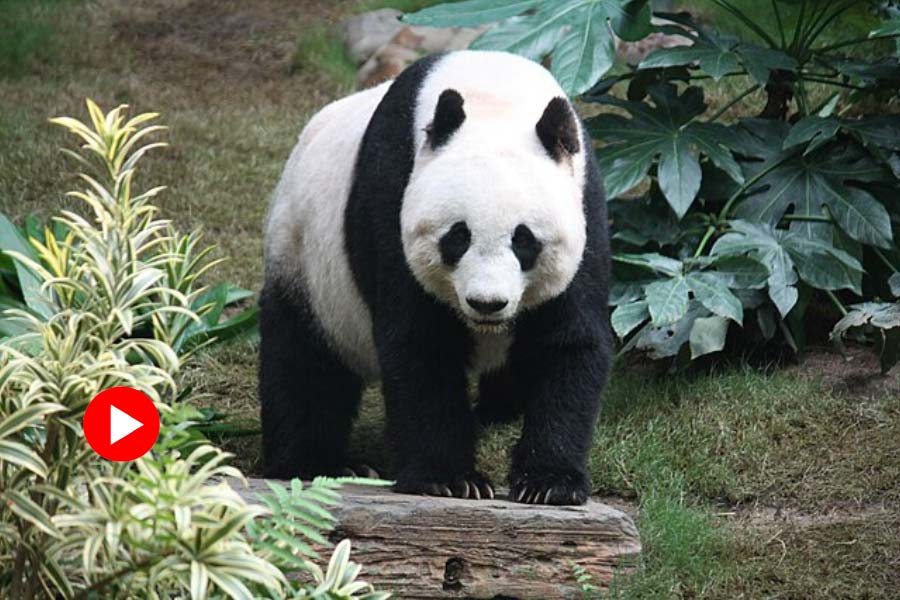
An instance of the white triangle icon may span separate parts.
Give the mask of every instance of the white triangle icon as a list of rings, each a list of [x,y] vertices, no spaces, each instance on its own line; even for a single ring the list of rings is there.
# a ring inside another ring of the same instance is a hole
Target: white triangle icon
[[[110,445],[114,444],[145,425],[111,404],[110,406]]]

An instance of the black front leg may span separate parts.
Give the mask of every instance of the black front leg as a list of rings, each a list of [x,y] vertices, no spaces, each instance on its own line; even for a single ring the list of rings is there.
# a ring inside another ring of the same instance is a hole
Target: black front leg
[[[517,502],[547,504],[583,504],[590,494],[591,486],[587,466],[600,400],[600,393],[606,381],[609,362],[609,350],[602,339],[583,340],[570,344],[551,344],[540,349],[532,348],[518,366],[520,389],[526,400],[524,425],[522,435],[514,450],[510,475],[510,498]]]
[[[475,470],[475,427],[468,400],[465,370],[465,337],[461,329],[451,321],[429,313],[407,315],[406,320],[395,319],[380,326],[376,321],[376,344],[378,348],[386,410],[388,440],[394,454],[396,475],[396,492],[475,498],[493,498],[493,490],[489,481]]]

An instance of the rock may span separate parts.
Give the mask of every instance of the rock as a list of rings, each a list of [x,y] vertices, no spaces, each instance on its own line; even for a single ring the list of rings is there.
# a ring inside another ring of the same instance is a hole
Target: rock
[[[397,76],[407,66],[423,55],[445,51],[465,49],[484,31],[486,27],[472,28],[436,28],[416,26],[404,26],[388,42],[374,53],[359,70],[357,77],[358,88],[367,88]]]
[[[387,44],[404,26],[398,19],[403,15],[400,11],[392,9],[381,9],[350,16],[344,19],[340,24],[341,37],[349,53],[358,64],[364,63],[380,48]]]
[[[622,40],[617,40],[617,57],[630,66],[637,66],[641,62],[653,51],[660,48],[668,48],[680,46],[690,46],[694,42],[689,38],[684,36],[659,33],[651,33],[651,34],[643,39],[636,42],[626,42]]]
[[[353,546],[352,560],[362,565],[361,577],[400,598],[475,598],[559,599],[584,597],[573,571],[576,564],[592,576],[592,584],[605,589],[616,570],[633,568],[640,551],[639,535],[630,517],[621,511],[591,499],[586,505],[560,507],[517,504],[503,498],[479,501],[397,494],[383,488],[347,486],[342,491],[343,502],[333,512],[339,521],[331,541],[350,538]],[[255,491],[269,491],[262,480],[250,480],[249,488],[235,488],[249,499]]]

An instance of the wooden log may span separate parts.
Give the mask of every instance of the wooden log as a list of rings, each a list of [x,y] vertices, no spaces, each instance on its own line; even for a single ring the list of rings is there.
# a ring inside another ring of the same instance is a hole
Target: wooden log
[[[467,500],[398,494],[384,488],[347,486],[342,489],[343,504],[333,511],[340,523],[331,536],[332,541],[350,537],[353,547],[352,560],[363,565],[361,577],[383,590],[392,591],[397,598],[550,599],[578,598],[583,595],[573,573],[576,564],[592,575],[592,584],[603,589],[617,570],[631,570],[640,551],[640,540],[632,519],[623,512],[593,500],[579,507],[534,506],[513,503],[504,496],[493,500]],[[258,491],[269,491],[262,480],[251,480],[249,487],[238,491],[249,497]]]

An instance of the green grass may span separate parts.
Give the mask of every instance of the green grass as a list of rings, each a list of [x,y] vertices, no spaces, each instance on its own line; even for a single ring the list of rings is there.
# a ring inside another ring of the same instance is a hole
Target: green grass
[[[294,56],[292,68],[297,69],[312,67],[317,69],[325,76],[336,82],[340,88],[348,91],[352,90],[356,80],[357,67],[347,51],[340,38],[330,29],[324,26],[316,26],[305,30],[298,39],[296,51]]]
[[[789,541],[804,557],[782,557],[782,542],[771,539],[774,532],[758,523],[736,520],[744,512],[790,510],[814,519],[839,507],[900,505],[900,462],[889,457],[900,457],[900,407],[893,398],[872,399],[844,398],[824,391],[819,381],[795,371],[770,374],[744,368],[699,375],[667,376],[621,366],[612,375],[595,437],[591,460],[593,481],[598,494],[628,497],[638,506],[638,524],[645,550],[636,574],[616,578],[610,594],[615,598],[736,597],[741,589],[755,598],[754,587],[767,585],[775,595],[789,589],[803,598],[833,597],[821,592],[816,579],[833,580],[834,589],[845,589],[853,579],[852,569],[841,569],[837,575],[829,561],[835,547],[811,543],[809,537],[848,527],[840,521],[810,528],[792,527]],[[480,467],[500,481],[506,476],[509,449],[517,436],[517,425],[489,430],[479,448]],[[899,546],[888,534],[900,526],[900,516],[895,512],[862,521],[872,542],[882,545],[862,555],[885,555]],[[889,580],[892,572],[884,560],[870,562],[865,569],[877,583]],[[871,597],[885,597],[886,590],[873,583]]]
[[[607,597],[625,600],[639,598],[661,598],[700,595],[726,579],[736,567],[731,559],[733,543],[732,534],[701,508],[689,505],[676,488],[662,489],[647,495],[641,502],[638,524],[642,542],[642,555],[635,574],[614,576]]]
[[[0,78],[18,79],[30,72],[38,64],[56,61],[63,47],[60,19],[64,17],[66,9],[76,0],[0,0]]]

